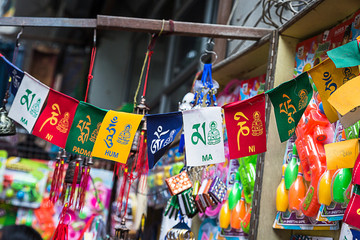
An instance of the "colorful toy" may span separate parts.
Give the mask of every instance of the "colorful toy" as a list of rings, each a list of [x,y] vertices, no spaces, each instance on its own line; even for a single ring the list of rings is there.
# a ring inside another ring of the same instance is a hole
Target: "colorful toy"
[[[240,229],[241,227],[241,223],[244,219],[246,213],[245,202],[244,194],[242,191],[242,196],[240,200],[236,205],[236,207],[232,210],[230,224],[232,228],[236,229]]]
[[[286,168],[286,164],[284,164],[282,168],[282,176],[281,181],[277,188],[276,199],[276,207],[277,211],[284,212],[286,212],[288,208],[289,204],[288,197],[288,191],[285,187],[284,174]]]
[[[293,148],[293,156],[291,160],[287,165],[284,176],[285,186],[286,189],[289,190],[294,181],[297,179],[298,172],[298,168],[297,155],[296,145],[294,145]]]
[[[239,158],[239,168],[238,170],[244,193],[246,203],[251,204],[252,202],[252,198],[255,182],[256,171],[256,167],[257,155],[253,155],[251,156],[246,157],[242,158]]]
[[[228,197],[229,209],[232,210],[233,210],[237,203],[240,199],[241,197],[241,193],[240,180],[239,171],[236,175],[235,182],[230,192]]]
[[[342,168],[344,169],[339,169],[335,174],[332,181],[332,195],[333,201],[340,203],[345,203],[343,202],[349,201],[349,196],[347,197],[345,193],[349,186],[351,182],[352,176],[351,170],[348,168]]]
[[[289,209],[293,211],[299,211],[300,209],[301,200],[305,197],[306,190],[303,178],[303,174],[302,172],[301,165],[298,172],[298,175],[296,179],[291,186],[289,190]]]
[[[319,203],[328,206],[330,205],[332,201],[331,192],[331,184],[332,178],[335,172],[334,170],[327,170],[321,177],[319,181],[318,192],[318,199]]]
[[[220,228],[225,228],[225,229],[229,227],[230,223],[231,210],[230,212],[228,201],[226,200],[222,205],[219,216],[219,224]]]

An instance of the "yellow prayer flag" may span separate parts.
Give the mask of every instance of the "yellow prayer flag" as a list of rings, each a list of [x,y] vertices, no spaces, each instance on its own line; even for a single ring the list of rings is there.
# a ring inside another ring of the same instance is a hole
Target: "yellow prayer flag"
[[[334,63],[332,62],[330,58],[328,58],[322,62],[311,69],[307,72],[311,75],[312,79],[316,86],[321,98],[323,105],[324,111],[327,117],[330,122],[334,122],[338,120],[338,116],[336,110],[329,104],[328,99],[336,90],[346,82],[355,77],[359,75],[359,71],[358,67],[336,68]]]
[[[92,152],[92,156],[106,159],[122,163],[126,163],[132,144],[135,134],[143,116],[144,115],[133,114],[109,110],[104,118],[100,129]]]
[[[350,139],[352,140],[348,140],[324,145],[325,148],[327,167],[328,170],[332,170],[342,168],[353,168],[357,157],[359,153],[359,144],[358,139]]]

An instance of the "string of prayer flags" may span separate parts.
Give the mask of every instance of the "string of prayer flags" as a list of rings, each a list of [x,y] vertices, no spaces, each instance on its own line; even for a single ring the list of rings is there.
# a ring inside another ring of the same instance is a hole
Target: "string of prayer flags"
[[[360,65],[360,57],[359,44],[357,40],[350,42],[346,44],[331,50],[327,52],[328,57],[332,60],[336,67],[337,68],[354,67]]]
[[[313,82],[314,82],[319,93],[321,98],[325,114],[330,122],[334,122],[338,120],[338,116],[336,110],[329,104],[328,99],[336,90],[346,82],[360,74],[359,73],[358,67],[336,68],[335,64],[330,60],[332,59],[328,58],[322,62],[311,69],[307,72],[311,75]]]
[[[43,111],[40,115],[34,127],[33,131],[33,135],[37,136],[62,148],[65,148],[66,143],[70,128],[72,124],[79,101],[71,97],[54,90],[50,89],[48,98],[47,103]]]
[[[326,158],[327,168],[329,170],[333,170],[341,168],[353,168],[355,164],[355,162],[359,154],[359,143],[358,139],[352,139],[348,140],[324,145]]]
[[[266,151],[265,108],[265,94],[263,93],[246,100],[228,104],[223,107],[225,114],[226,130],[227,130],[229,149],[230,159],[234,159],[248,156],[264,152]]]
[[[182,127],[183,121],[181,112],[175,112],[171,113],[161,114],[156,114],[146,115],[147,125],[147,147],[149,168],[152,169],[157,162],[166,151],[174,140],[176,135],[178,134]]]
[[[130,152],[134,137],[142,119],[143,115],[120,112],[109,110],[106,114],[101,125],[92,153],[92,156],[106,159],[126,164]]]
[[[65,148],[67,152],[71,152],[75,154],[78,154],[90,157],[96,139],[103,120],[107,110],[101,109],[85,102],[80,101],[78,105],[68,137]]]
[[[185,137],[186,159],[187,166],[200,166],[225,162],[224,147],[223,134],[221,108],[219,107],[207,107],[205,108],[201,108],[184,111],[183,110],[184,133]]]
[[[274,107],[275,114],[278,132],[280,137],[281,142],[288,140],[294,133],[297,125],[302,115],[310,101],[312,97],[313,91],[311,86],[309,82],[309,78],[306,72],[289,81],[282,84],[275,88],[268,91],[267,92]]]
[[[338,113],[340,121],[344,128],[347,128],[354,124],[360,120],[360,90],[359,85],[360,87],[360,76],[358,76],[347,82],[343,85],[329,97],[328,101],[335,109]]]
[[[15,97],[12,105],[9,112],[9,117],[23,126],[30,134],[39,116],[40,112],[49,92],[49,87],[45,85],[33,77],[29,74],[25,72],[25,74]]]
[[[24,72],[14,65],[1,54],[0,53],[1,58],[5,61],[8,72],[11,79],[11,91],[14,96],[15,96],[20,86],[22,80],[24,76]]]

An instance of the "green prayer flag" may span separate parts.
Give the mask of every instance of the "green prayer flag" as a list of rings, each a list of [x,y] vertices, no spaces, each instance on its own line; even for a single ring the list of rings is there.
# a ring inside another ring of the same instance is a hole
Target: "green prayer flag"
[[[360,65],[360,53],[358,44],[357,40],[355,40],[337,48],[331,50],[326,53],[329,57],[334,63],[336,67],[337,68],[341,68],[352,67]]]
[[[270,90],[267,92],[274,107],[275,114],[277,125],[278,130],[281,142],[288,140],[294,133],[297,125],[302,115],[310,101],[312,97],[313,90],[309,81],[308,73],[304,72],[296,78],[282,84],[275,88]]]
[[[90,104],[84,102],[80,102],[77,108],[73,122],[68,137],[66,144],[66,151],[90,157],[96,139],[102,122],[106,114],[107,110],[101,109]]]

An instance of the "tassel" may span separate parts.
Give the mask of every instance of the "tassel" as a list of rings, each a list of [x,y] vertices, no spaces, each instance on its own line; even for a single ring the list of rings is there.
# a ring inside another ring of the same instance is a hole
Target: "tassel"
[[[54,187],[54,202],[52,203],[56,203],[58,200],[60,196],[61,190],[61,186],[63,182],[64,172],[64,167],[65,159],[67,156],[65,150],[62,150],[62,153],[60,157],[60,166],[57,175],[57,179],[53,179],[55,180]]]
[[[122,182],[119,193],[118,203],[119,207],[118,207],[120,214],[122,209],[123,204],[123,200],[125,193],[126,186],[128,175],[128,167],[124,168],[124,165],[122,165],[123,173],[123,177]]]
[[[68,209],[68,204],[65,204],[65,205],[60,215],[60,219],[57,227],[54,233],[52,240],[68,240],[68,224],[66,224],[64,223],[66,214]],[[70,220],[71,222],[71,219]]]
[[[71,186],[71,190],[70,195],[69,204],[70,208],[73,204],[74,196],[76,190],[76,186],[78,181],[78,176],[79,172],[80,164],[79,160],[77,158],[76,163],[73,179]],[[76,209],[76,206],[75,207]]]
[[[57,185],[59,169],[60,167],[60,161],[61,151],[59,151],[56,157],[56,160],[55,169],[52,177],[51,188],[49,196],[49,200],[53,203],[57,202],[54,200],[56,199],[55,194],[55,186]]]
[[[80,192],[78,198],[79,199],[78,206],[79,210],[81,211],[84,206],[85,202],[86,194],[87,189],[89,180],[90,178],[90,171],[91,167],[89,166],[87,166],[85,172],[85,173],[80,185]]]
[[[78,188],[77,187],[77,192],[76,197],[75,206],[78,206],[78,210],[80,210],[80,199],[83,192],[84,192],[83,187],[86,176],[87,167],[86,158],[84,164],[84,165],[81,169],[80,184]]]
[[[66,195],[68,186],[68,184],[64,182],[63,187],[62,185],[62,190],[60,196],[60,202],[64,204],[65,202]]]

